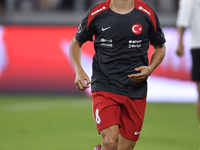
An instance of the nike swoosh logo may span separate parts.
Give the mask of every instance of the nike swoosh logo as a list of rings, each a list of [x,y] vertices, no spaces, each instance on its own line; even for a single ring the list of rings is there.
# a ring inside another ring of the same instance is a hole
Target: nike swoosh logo
[[[102,26],[102,31],[105,31],[111,28],[112,27],[103,28]]]
[[[137,132],[137,131],[133,134],[136,135],[140,134],[141,130],[140,132]]]

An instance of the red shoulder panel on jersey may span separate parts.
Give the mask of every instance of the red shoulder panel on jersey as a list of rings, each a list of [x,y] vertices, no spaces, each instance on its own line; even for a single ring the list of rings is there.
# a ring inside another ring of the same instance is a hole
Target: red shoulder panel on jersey
[[[93,18],[100,13],[108,9],[109,9],[110,0],[108,0],[104,2],[99,4],[91,10],[88,18],[87,25],[87,31],[89,26],[89,25]]]
[[[154,26],[155,31],[156,33],[156,20],[154,12],[151,7],[150,7],[145,3],[140,0],[135,0],[135,8],[148,15],[152,21]]]

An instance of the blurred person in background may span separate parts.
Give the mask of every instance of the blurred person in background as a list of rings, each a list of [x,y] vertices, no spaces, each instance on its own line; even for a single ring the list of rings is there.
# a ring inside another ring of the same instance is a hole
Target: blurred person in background
[[[91,0],[91,6],[93,6],[104,1],[105,0]]]
[[[94,6],[99,3],[103,2],[105,0],[85,0],[86,6],[87,9],[93,6]]]
[[[5,7],[5,0],[0,0],[0,16],[3,12]]]
[[[17,9],[20,10],[25,11],[29,11],[38,10],[39,8],[39,1],[37,0],[16,0],[15,3]]]
[[[158,16],[150,6],[139,0],[108,0],[88,10],[83,18],[75,36],[72,40],[69,47],[70,57],[76,73],[75,82],[76,87],[80,90],[86,90],[91,84],[92,92],[93,114],[99,135],[101,133],[102,147],[99,145],[95,147],[95,150],[131,150],[135,145],[141,132],[146,107],[147,85],[147,78],[162,61],[165,55],[165,38],[159,22]],[[82,67],[81,60],[81,46],[87,41],[93,41],[93,36],[95,36],[94,46],[95,48],[95,54],[93,58],[93,63],[92,67],[93,71],[92,76],[92,82]],[[147,52],[149,48],[149,43],[154,46],[154,52],[150,63],[149,65]]]
[[[143,0],[143,1],[151,6],[153,6],[154,10],[155,8],[156,10],[159,3],[158,0]]]
[[[59,8],[62,10],[72,10],[74,7],[74,1],[76,0],[61,0]]]
[[[60,7],[64,8],[68,9],[72,9],[71,5],[71,1],[69,0],[65,1],[61,0],[8,0],[7,3],[8,6],[6,7],[10,10],[14,10],[16,9],[20,11],[33,11],[38,10],[36,11],[41,10],[55,10],[59,8]]]
[[[60,3],[61,5],[62,0],[39,0],[39,5],[41,6],[39,6],[41,10],[52,10],[59,9]],[[70,1],[71,0],[67,0],[66,2]]]
[[[184,47],[183,38],[184,32],[186,29],[186,28],[190,27],[192,36],[191,46],[192,62],[193,60],[192,71],[192,80],[196,82],[198,94],[197,110],[199,119],[199,124],[200,124],[200,0],[180,0],[179,3],[179,7],[177,21],[177,28],[179,35],[179,41],[178,46],[176,52],[178,56],[183,56],[184,54]],[[199,129],[200,129],[200,125],[199,125]]]
[[[91,7],[97,5],[97,4],[102,2],[105,0],[73,0],[73,4],[75,12],[76,11],[83,11],[87,10]],[[62,1],[64,2],[65,0]],[[67,3],[66,1],[65,3]]]

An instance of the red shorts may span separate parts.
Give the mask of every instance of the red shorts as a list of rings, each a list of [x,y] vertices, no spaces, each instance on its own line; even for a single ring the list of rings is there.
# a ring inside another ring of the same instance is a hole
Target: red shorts
[[[125,138],[133,141],[137,141],[139,137],[142,127],[145,112],[146,104],[146,98],[138,99],[132,99],[125,96],[120,95],[108,92],[100,91],[96,91],[92,93],[93,108],[93,112],[95,123],[96,123],[98,132],[100,133],[100,131],[113,125],[119,125],[119,129],[120,135],[121,135]]]

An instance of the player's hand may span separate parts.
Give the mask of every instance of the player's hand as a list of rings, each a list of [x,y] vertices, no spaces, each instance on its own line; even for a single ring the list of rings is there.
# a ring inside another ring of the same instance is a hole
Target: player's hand
[[[147,78],[151,73],[150,68],[147,67],[149,66],[142,66],[134,69],[137,71],[142,71],[140,73],[128,75],[128,77],[132,80],[130,81],[137,82],[141,82],[145,80],[146,78],[147,80]]]
[[[176,54],[179,56],[183,56],[184,54],[184,47],[183,43],[180,43],[178,46],[177,51],[176,49]]]
[[[89,85],[91,82],[87,74],[83,71],[78,71],[76,74],[75,83],[76,87],[80,90],[84,90],[90,87]]]

